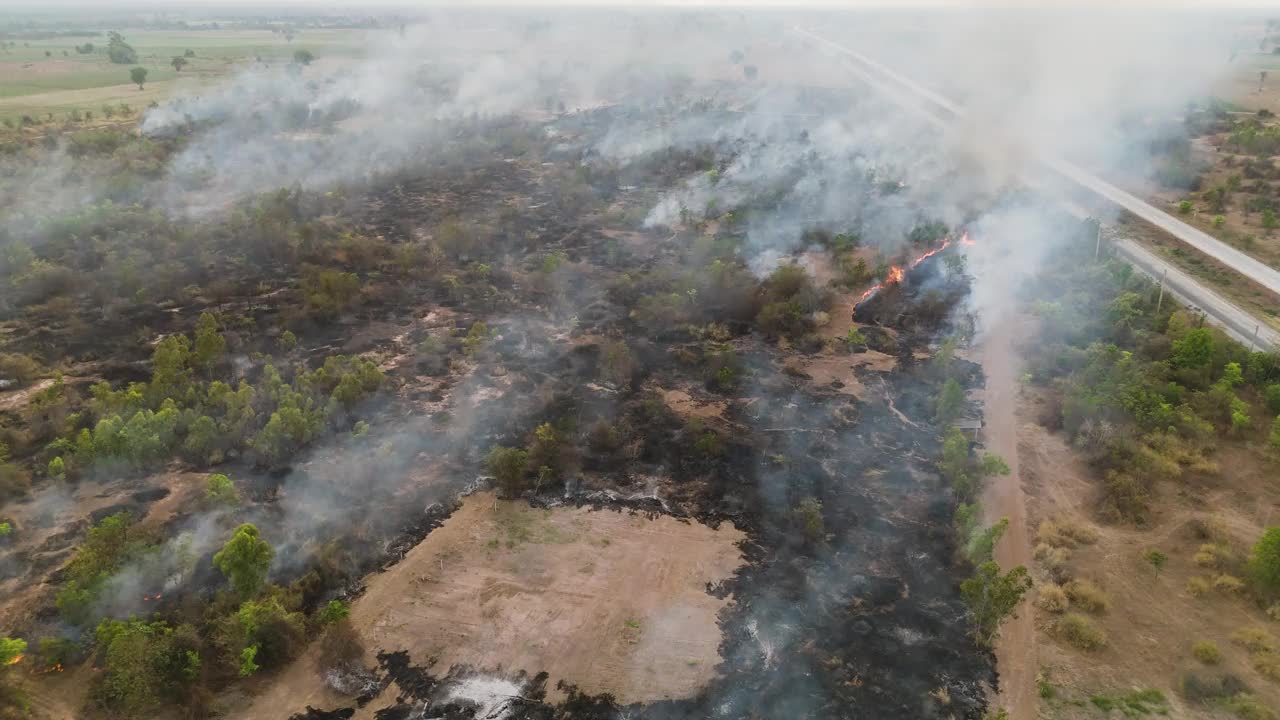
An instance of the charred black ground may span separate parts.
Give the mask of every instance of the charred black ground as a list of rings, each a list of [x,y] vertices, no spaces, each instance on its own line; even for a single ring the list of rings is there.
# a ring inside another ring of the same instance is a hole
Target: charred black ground
[[[548,706],[537,681],[505,709],[510,718],[612,718],[620,716],[661,718],[836,717],[912,718],[981,716],[995,679],[992,657],[974,646],[957,588],[966,570],[953,564],[952,502],[935,471],[940,432],[932,421],[939,377],[915,353],[928,349],[945,329],[949,311],[965,296],[965,283],[946,280],[930,260],[858,311],[894,319],[882,329],[895,342],[898,369],[881,378],[897,412],[882,402],[862,402],[781,370],[783,352],[759,340],[741,339],[738,354],[757,388],[746,394],[768,398],[730,416],[737,430],[721,458],[710,461],[693,451],[682,423],[640,393],[619,404],[623,414],[648,414],[645,451],[635,463],[585,456],[584,467],[607,466],[612,470],[595,480],[602,488],[534,496],[531,502],[549,505],[572,503],[625,512],[670,513],[708,523],[730,522],[747,532],[746,564],[732,580],[708,592],[733,594],[734,601],[719,619],[723,632],[721,677],[695,699],[621,708],[608,696],[586,696],[571,688],[568,702]],[[440,678],[423,669],[431,660],[384,651],[378,668],[397,704],[376,714],[382,720],[419,717],[474,717],[475,708],[446,700],[449,682],[485,668],[457,668]],[[570,385],[557,412],[575,412],[591,407],[591,393],[573,382],[574,357],[591,354],[577,347],[544,367]],[[675,492],[666,502],[645,498],[628,500],[628,475],[670,473]],[[820,500],[827,537],[819,542],[797,535],[794,508],[804,497]],[[645,377],[669,380],[685,374],[677,362],[662,361],[678,343],[654,351]],[[982,383],[979,368],[959,360],[959,377],[968,388]],[[291,716],[299,718],[346,717],[347,708]],[[529,429],[549,416],[541,412],[525,421]]]

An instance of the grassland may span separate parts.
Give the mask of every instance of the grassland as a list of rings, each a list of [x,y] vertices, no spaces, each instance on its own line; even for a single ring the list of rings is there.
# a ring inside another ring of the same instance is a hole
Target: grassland
[[[74,111],[95,111],[103,105],[124,103],[137,107],[165,98],[176,89],[204,84],[232,73],[252,62],[277,63],[290,62],[295,51],[306,48],[319,59],[360,56],[366,44],[367,30],[313,30],[300,33],[290,41],[281,34],[265,30],[191,30],[184,31],[126,30],[120,31],[139,54],[137,64],[112,64],[106,56],[106,28],[99,37],[15,38],[0,53],[0,119],[62,117]],[[130,69],[136,66],[146,67],[149,75],[143,90],[130,81]],[[182,56],[189,50],[195,53],[179,73],[170,64],[173,57]],[[96,46],[93,53],[79,54],[75,46],[88,42]]]

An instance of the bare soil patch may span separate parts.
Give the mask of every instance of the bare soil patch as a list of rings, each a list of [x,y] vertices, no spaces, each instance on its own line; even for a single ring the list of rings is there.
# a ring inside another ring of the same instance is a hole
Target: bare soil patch
[[[497,501],[491,492],[468,496],[450,519],[388,571],[370,579],[366,592],[352,605],[351,618],[364,641],[371,667],[377,651],[407,650],[416,663],[430,664],[433,675],[458,665],[504,675],[549,672],[548,689],[562,679],[589,693],[612,693],[621,702],[647,702],[692,696],[715,676],[721,635],[716,616],[731,600],[710,595],[707,588],[728,579],[744,560],[737,545],[745,534],[726,525],[718,530],[666,516],[650,519],[638,514],[580,508],[536,509],[523,502]],[[277,720],[306,706],[330,707],[350,701],[326,689],[309,652],[281,674],[241,717]],[[389,689],[357,713],[357,718],[369,717],[392,701],[396,692]]]

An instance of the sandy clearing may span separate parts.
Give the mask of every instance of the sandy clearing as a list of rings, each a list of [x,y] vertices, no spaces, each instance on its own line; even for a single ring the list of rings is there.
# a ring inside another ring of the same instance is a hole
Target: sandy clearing
[[[621,702],[646,702],[691,696],[715,676],[721,635],[716,615],[730,600],[709,596],[707,586],[727,580],[743,560],[737,544],[745,534],[726,526],[719,530],[662,516],[651,520],[639,515],[579,508],[537,510],[522,502],[497,501],[491,492],[467,497],[457,511],[398,564],[369,580],[367,591],[352,606],[351,619],[363,638],[371,666],[378,650],[407,650],[416,664],[436,658],[431,670],[440,675],[456,664],[500,674],[549,672],[548,689],[563,679],[590,693],[612,692]],[[306,706],[335,707],[351,702],[324,687],[314,665],[314,648],[277,677],[239,718],[276,720]],[[360,710],[356,718],[367,718],[394,701],[394,687]]]

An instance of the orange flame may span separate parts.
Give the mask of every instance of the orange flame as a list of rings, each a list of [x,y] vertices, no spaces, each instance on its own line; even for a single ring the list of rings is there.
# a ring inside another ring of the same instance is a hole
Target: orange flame
[[[24,654],[18,654],[13,658],[6,663],[8,665],[12,665],[17,663],[21,661],[25,656]]]
[[[895,265],[890,267],[885,279],[868,289],[858,298],[859,304],[878,291],[888,286],[902,282],[905,277],[905,271],[901,266]],[[938,247],[928,251],[909,262],[908,268],[914,268],[927,259],[950,247],[952,240],[948,236]],[[961,245],[970,246],[976,244],[965,231],[959,241]]]

